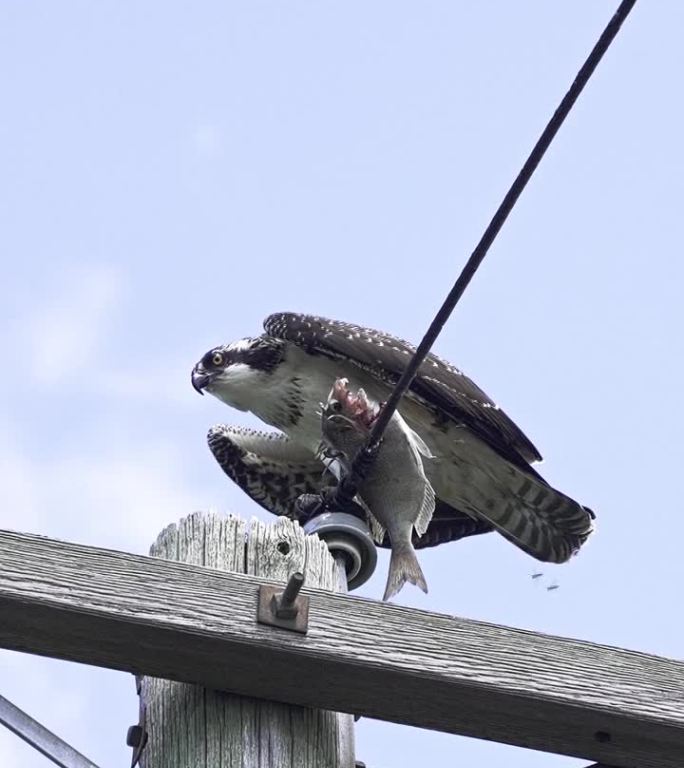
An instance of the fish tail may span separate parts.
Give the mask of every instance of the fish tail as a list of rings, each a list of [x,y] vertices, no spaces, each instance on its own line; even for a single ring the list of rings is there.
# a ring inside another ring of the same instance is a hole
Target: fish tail
[[[388,578],[383,598],[384,602],[398,593],[406,582],[410,582],[427,593],[428,589],[426,581],[411,542],[407,542],[392,547]]]

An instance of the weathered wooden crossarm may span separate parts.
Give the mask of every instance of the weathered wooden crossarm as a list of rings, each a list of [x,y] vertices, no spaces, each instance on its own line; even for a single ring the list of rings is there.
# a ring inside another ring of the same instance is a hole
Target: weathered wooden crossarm
[[[225,689],[250,696],[345,712],[586,758],[617,766],[647,768],[681,768],[684,754],[684,662],[446,616],[315,590],[304,590],[311,598],[308,635],[256,624],[257,589],[262,579],[14,533],[0,532],[0,647]]]

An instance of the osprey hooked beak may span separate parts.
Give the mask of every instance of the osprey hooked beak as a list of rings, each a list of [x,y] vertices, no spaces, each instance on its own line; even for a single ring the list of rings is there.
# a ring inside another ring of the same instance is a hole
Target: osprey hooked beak
[[[193,369],[191,377],[192,386],[200,395],[204,395],[204,390],[210,382],[212,377],[206,370],[200,361]]]

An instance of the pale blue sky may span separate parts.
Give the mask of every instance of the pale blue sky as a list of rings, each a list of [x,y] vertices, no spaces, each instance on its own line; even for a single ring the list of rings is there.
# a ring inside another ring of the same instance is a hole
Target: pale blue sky
[[[0,2],[0,260],[0,342],[6,373],[0,380],[0,526],[143,553],[164,525],[200,507],[266,516],[222,475],[205,445],[206,428],[218,421],[255,424],[251,418],[192,392],[188,373],[198,357],[215,344],[259,333],[262,317],[276,310],[306,311],[374,326],[417,341],[618,0],[329,3],[9,2]],[[577,559],[563,567],[542,567],[544,583],[531,582],[538,564],[497,536],[481,537],[421,554],[430,594],[406,588],[398,601],[421,608],[682,657],[680,597],[684,527],[679,486],[684,428],[682,343],[684,323],[681,213],[684,191],[682,84],[684,5],[676,0],[639,2],[437,344],[436,351],[468,372],[521,425],[547,459],[541,469],[548,479],[598,512],[598,531]],[[104,768],[128,764],[125,728],[138,717],[132,677],[125,674],[0,652],[0,691],[57,731]],[[357,754],[371,768],[486,764],[495,768],[573,767],[585,762],[377,722],[360,721]],[[48,763],[6,732],[0,731],[0,765],[39,768]],[[379,598],[387,564],[383,553],[377,574],[361,593]]]

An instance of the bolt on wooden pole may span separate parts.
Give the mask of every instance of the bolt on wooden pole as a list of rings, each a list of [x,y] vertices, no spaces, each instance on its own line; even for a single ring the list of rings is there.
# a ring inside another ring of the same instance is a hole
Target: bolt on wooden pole
[[[140,681],[141,725],[146,737],[140,756],[141,768],[354,768],[353,716],[233,695],[193,685],[146,677]],[[201,513],[196,513],[163,530],[151,548],[151,556],[218,569],[267,577],[285,585],[290,575],[298,571],[304,573],[305,585],[338,591],[346,584],[324,543],[314,536],[306,536],[298,525],[282,517],[269,526],[255,520],[248,524],[239,518]],[[265,626],[263,632],[281,633],[289,630]],[[302,686],[316,685],[316,680],[300,680]],[[198,584],[198,608],[201,612],[201,584]]]

